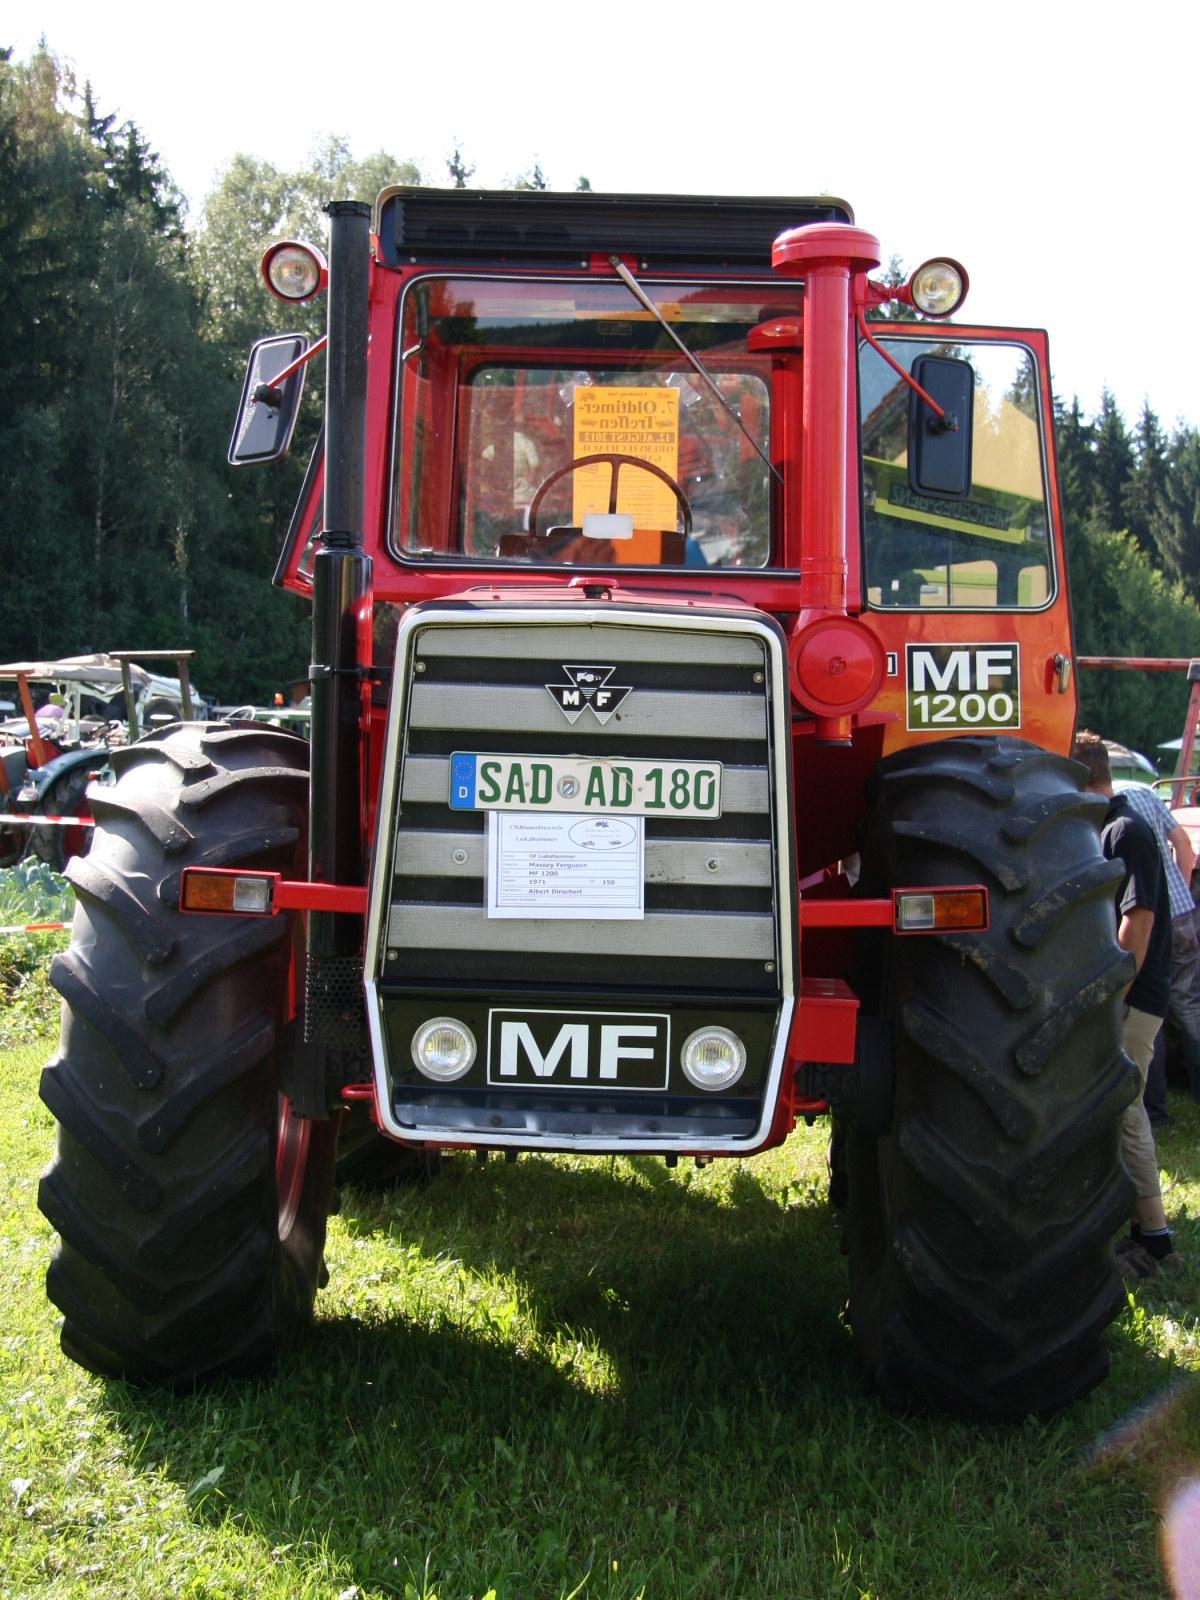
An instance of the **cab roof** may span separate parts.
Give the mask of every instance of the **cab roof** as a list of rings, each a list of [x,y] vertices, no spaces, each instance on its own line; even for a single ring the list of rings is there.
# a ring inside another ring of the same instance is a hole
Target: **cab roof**
[[[740,272],[771,274],[771,242],[787,229],[818,222],[854,222],[853,210],[845,201],[829,196],[790,198],[583,193],[524,190],[446,190],[398,186],[385,189],[377,201],[376,224],[383,259],[391,266],[513,264],[587,267],[593,253],[636,256],[639,270],[657,271],[735,268]]]

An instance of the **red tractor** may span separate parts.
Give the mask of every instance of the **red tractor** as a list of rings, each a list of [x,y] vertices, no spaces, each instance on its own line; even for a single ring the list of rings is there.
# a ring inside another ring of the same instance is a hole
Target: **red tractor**
[[[1104,808],[1069,757],[1075,716],[1071,625],[1044,333],[944,323],[966,296],[967,274],[952,260],[929,261],[900,289],[873,281],[880,246],[838,199],[718,199],[398,189],[330,207],[330,255],[292,241],[268,249],[263,276],[282,299],[328,294],[328,339],[268,338],[253,350],[230,460],[270,461],[287,449],[308,357],[327,342],[325,418],[274,580],[312,604],[311,742],[257,723],[177,723],[112,754],[119,781],[92,801],[98,824],[70,945],[51,972],[65,1003],[62,1042],[40,1091],[60,1126],[39,1202],[62,1239],[47,1276],[67,1354],[90,1370],[176,1384],[261,1365],[313,1314],[345,1108],[369,1113],[377,1148],[426,1165],[445,1150],[660,1154],[667,1162],[748,1156],[781,1144],[799,1117],[831,1114],[831,1198],[845,1205],[853,1339],[871,1383],[888,1399],[1011,1419],[1085,1394],[1107,1371],[1106,1327],[1124,1302],[1110,1247],[1133,1197],[1118,1151],[1120,1117],[1139,1081],[1120,1044],[1121,999],[1133,965],[1115,942],[1113,875],[1097,839]]]

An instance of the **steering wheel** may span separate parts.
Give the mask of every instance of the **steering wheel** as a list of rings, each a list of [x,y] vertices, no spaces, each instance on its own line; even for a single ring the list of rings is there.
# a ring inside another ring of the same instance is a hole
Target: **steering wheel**
[[[692,530],[692,510],[686,495],[679,483],[662,469],[640,458],[618,453],[600,453],[575,458],[546,477],[538,487],[529,509],[528,524],[528,537],[538,537],[537,515],[546,494],[555,483],[580,467],[607,462],[611,469],[608,513],[616,513],[619,473],[622,466],[632,466],[653,474],[672,490],[681,508],[685,535],[690,535]]]

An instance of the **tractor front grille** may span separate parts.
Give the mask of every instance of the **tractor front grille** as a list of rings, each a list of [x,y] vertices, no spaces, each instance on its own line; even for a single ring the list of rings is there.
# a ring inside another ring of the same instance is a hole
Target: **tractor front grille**
[[[424,997],[486,1031],[488,1008],[523,1001],[536,1009],[609,1006],[624,1014],[665,1007],[675,1013],[673,1054],[706,1005],[734,1018],[742,1007],[758,1056],[735,1098],[676,1099],[678,1062],[662,1103],[655,1102],[653,1127],[678,1140],[687,1126],[703,1144],[705,1117],[746,1137],[754,1130],[777,1050],[776,1025],[792,985],[792,902],[780,896],[780,847],[790,826],[774,731],[786,684],[761,615],[665,618],[642,608],[611,622],[589,611],[577,622],[499,608],[466,621],[448,608],[406,621],[399,644],[380,826],[389,816],[386,868],[377,863],[369,957],[379,1048],[389,1057],[389,1092],[404,1080],[409,1107],[439,1105],[465,1133],[487,1110],[489,1126],[562,1140],[571,1123],[570,1099],[498,1089],[476,1073],[452,1090],[430,1085],[415,1075],[405,1044]],[[450,756],[462,752],[722,763],[721,816],[645,818],[645,914],[642,920],[488,918],[485,893],[486,813],[450,809]],[[588,707],[571,723],[549,688],[580,664],[616,668],[612,680],[630,691],[603,725]],[[600,1101],[575,1095],[582,1145],[600,1139],[606,1114]],[[633,1096],[633,1121],[649,1126],[651,1102]]]

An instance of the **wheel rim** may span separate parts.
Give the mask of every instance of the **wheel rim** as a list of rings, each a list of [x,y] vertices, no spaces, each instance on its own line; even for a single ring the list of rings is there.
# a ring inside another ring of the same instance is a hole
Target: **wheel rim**
[[[278,1097],[278,1116],[276,1158],[276,1183],[279,1207],[278,1232],[280,1240],[286,1240],[295,1224],[303,1189],[311,1125],[310,1121],[294,1115],[289,1098],[280,1093]]]

